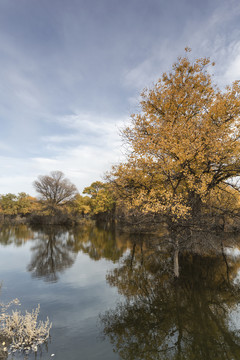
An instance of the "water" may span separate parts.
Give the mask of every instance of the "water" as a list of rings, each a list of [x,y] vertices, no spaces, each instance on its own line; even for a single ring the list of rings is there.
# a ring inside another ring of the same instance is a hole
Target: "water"
[[[23,225],[16,227],[3,227],[1,233],[0,264],[0,276],[2,283],[1,300],[5,302],[17,297],[22,303],[21,309],[31,310],[40,304],[40,317],[44,320],[48,316],[53,324],[51,331],[51,340],[48,344],[48,352],[43,350],[42,359],[49,359],[53,353],[55,359],[114,359],[119,358],[112,352],[112,347],[108,341],[101,341],[99,327],[99,313],[112,306],[119,297],[116,289],[110,287],[105,280],[106,272],[115,266],[111,258],[118,259],[124,252],[116,246],[113,232],[106,232],[107,238],[105,239],[105,234],[104,230],[89,228],[81,229],[76,233],[59,228],[49,227],[42,229],[31,229]],[[107,239],[110,244],[112,253],[107,252]]]
[[[0,236],[0,279],[2,280],[1,301],[7,302],[16,297],[20,299],[22,310],[31,310],[40,304],[40,318],[44,320],[48,316],[53,324],[49,341],[42,349],[42,354],[37,353],[37,358],[65,360],[90,359],[106,360],[122,359],[133,360],[210,359],[240,359],[240,292],[239,277],[240,259],[238,251],[226,251],[227,256],[208,254],[186,254],[180,257],[180,277],[178,281],[174,280],[172,257],[162,250],[158,240],[150,237],[121,235],[112,230],[90,226],[74,229],[67,229],[54,227],[34,228],[19,226],[2,226]],[[15,358],[24,359],[23,354],[17,354]],[[33,353],[29,358],[35,358]]]

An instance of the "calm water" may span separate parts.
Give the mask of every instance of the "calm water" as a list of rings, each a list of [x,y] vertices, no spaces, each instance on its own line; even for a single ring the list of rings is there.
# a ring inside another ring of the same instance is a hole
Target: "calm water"
[[[117,235],[115,231],[89,226],[77,229],[67,229],[52,227],[38,229],[23,226],[2,226],[0,234],[0,278],[2,282],[1,301],[7,302],[16,297],[20,298],[22,310],[30,310],[40,304],[40,318],[44,320],[48,316],[53,324],[51,331],[51,338],[37,358],[63,360],[91,359],[106,360],[110,359],[147,360],[163,359],[190,360],[240,359],[240,289],[239,278],[240,260],[239,251],[227,250],[228,256],[198,255],[187,255],[180,257],[180,278],[178,282],[174,281],[172,258],[161,250],[161,246],[153,247],[153,239],[123,235]],[[15,358],[23,359],[24,355],[19,355]]]

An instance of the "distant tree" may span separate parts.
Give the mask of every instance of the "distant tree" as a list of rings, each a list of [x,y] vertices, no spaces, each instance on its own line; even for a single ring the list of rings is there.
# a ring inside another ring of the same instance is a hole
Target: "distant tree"
[[[96,181],[94,182],[89,186],[84,188],[83,193],[86,194],[90,195],[92,198],[96,198],[100,190],[104,189],[106,186],[107,185],[100,181]]]
[[[18,204],[17,200],[18,200],[16,195],[11,193],[7,193],[9,194],[2,195],[0,196],[0,200],[1,212],[6,215],[16,215],[18,211]]]
[[[40,205],[36,198],[32,197],[24,192],[20,192],[17,197],[17,201],[18,213],[23,215],[28,214],[37,210],[40,208]]]
[[[115,202],[114,195],[108,183],[105,183],[98,181],[92,183],[89,187],[84,188],[83,193],[91,196],[91,207],[92,213],[96,215],[96,214],[107,213],[111,214],[114,212],[115,206]]]
[[[39,209],[40,205],[37,200],[37,199],[32,197],[24,192],[22,192],[17,195],[9,193],[4,195],[0,195],[0,212],[5,215],[25,215]]]
[[[78,192],[78,191],[75,185],[71,183],[69,179],[65,178],[64,174],[60,171],[53,171],[48,175],[44,176],[40,175],[37,180],[32,183],[35,189],[40,195],[41,199],[46,201],[50,205],[54,207],[55,206],[61,205],[73,199]]]
[[[70,211],[71,212],[77,215],[77,214],[81,214],[83,217],[91,212],[91,198],[88,196],[83,196],[79,194],[77,194],[73,200],[69,205]]]

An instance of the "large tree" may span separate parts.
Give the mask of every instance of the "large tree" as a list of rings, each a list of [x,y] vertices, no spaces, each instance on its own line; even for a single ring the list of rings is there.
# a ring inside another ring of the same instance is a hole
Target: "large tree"
[[[136,207],[144,211],[165,214],[175,219],[198,215],[205,204],[216,204],[219,200],[228,198],[232,196],[236,199],[239,193],[239,189],[234,181],[240,174],[240,89],[238,80],[223,91],[219,90],[212,82],[212,78],[207,69],[210,64],[209,58],[201,58],[191,63],[187,55],[173,64],[172,69],[169,73],[164,73],[152,89],[145,89],[141,95],[141,111],[131,116],[131,125],[124,130],[122,134],[130,149],[126,162],[115,167],[112,172],[115,189],[121,199],[131,207]]]
[[[35,189],[40,195],[42,199],[48,202],[50,206],[55,206],[63,204],[73,199],[76,194],[78,193],[77,189],[75,185],[71,183],[69,179],[65,178],[64,174],[60,171],[53,171],[48,175],[42,176],[42,175],[38,177],[38,180],[34,181],[33,185]]]

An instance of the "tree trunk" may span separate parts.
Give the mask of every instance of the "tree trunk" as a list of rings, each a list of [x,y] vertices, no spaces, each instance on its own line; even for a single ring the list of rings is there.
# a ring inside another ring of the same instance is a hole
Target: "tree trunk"
[[[192,212],[192,219],[199,221],[200,219],[202,204],[201,198],[200,195],[194,192],[191,192],[189,195],[189,205],[191,206]]]
[[[177,279],[179,276],[179,244],[177,239],[175,243],[174,254],[174,275]]]

